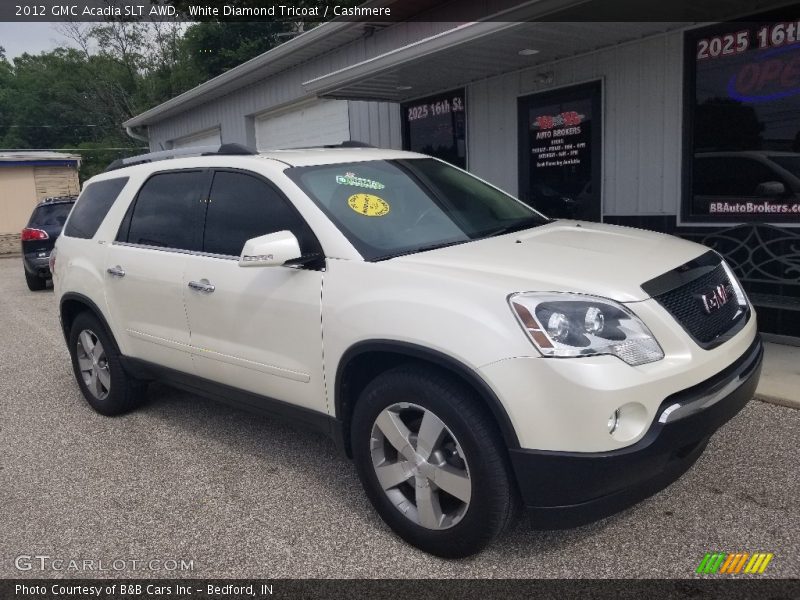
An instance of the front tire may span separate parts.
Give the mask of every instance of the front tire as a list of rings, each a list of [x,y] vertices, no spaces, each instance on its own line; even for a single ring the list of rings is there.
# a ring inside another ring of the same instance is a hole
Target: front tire
[[[426,552],[445,558],[462,558],[481,551],[505,530],[516,512],[517,494],[503,442],[491,417],[483,408],[473,391],[440,371],[422,366],[407,365],[395,368],[380,375],[364,389],[354,409],[351,431],[351,445],[356,467],[366,494],[381,517],[403,539]]]
[[[69,339],[69,346],[74,374],[85,399],[94,410],[101,414],[108,416],[118,415],[131,411],[143,402],[146,391],[146,383],[132,378],[123,370],[118,351],[110,335],[98,319],[87,311],[76,317],[71,327]]]

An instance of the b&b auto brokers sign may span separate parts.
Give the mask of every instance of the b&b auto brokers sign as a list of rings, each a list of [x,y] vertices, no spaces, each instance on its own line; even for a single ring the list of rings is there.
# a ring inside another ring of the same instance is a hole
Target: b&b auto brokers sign
[[[587,147],[587,140],[581,125],[586,116],[574,111],[567,111],[553,115],[547,114],[535,116],[532,127],[534,165],[538,168],[549,167],[558,167],[570,165],[580,165],[582,161],[582,156]]]

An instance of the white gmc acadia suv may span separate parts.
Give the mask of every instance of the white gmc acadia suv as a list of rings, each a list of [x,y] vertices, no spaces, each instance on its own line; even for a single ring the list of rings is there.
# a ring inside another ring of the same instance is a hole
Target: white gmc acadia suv
[[[86,183],[51,259],[61,320],[78,385],[91,407],[109,416],[131,410],[144,399],[147,382],[158,380],[264,414],[285,416],[328,433],[354,462],[367,495],[385,522],[409,543],[438,556],[463,557],[481,550],[510,524],[518,506],[525,505],[540,528],[570,527],[609,515],[662,489],[689,468],[704,449],[711,435],[751,399],[760,375],[762,350],[753,309],[729,266],[712,250],[671,236],[595,223],[551,220],[493,186],[439,160],[413,153],[345,145],[254,154],[236,145],[197,150],[192,157],[158,152],[118,162]]]

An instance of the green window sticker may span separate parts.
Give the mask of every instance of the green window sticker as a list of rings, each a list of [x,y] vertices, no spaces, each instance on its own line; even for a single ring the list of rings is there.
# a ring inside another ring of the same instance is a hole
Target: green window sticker
[[[377,190],[384,189],[385,185],[379,182],[365,178],[357,177],[353,172],[349,172],[342,175],[336,175],[335,179],[338,184]]]

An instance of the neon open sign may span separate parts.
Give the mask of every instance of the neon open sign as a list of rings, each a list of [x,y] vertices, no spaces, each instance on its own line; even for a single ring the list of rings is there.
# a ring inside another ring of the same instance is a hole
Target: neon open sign
[[[800,42],[792,45],[768,51],[764,53],[755,60],[741,66],[738,71],[730,77],[727,86],[727,91],[730,98],[744,102],[755,103],[765,102],[800,94]]]

